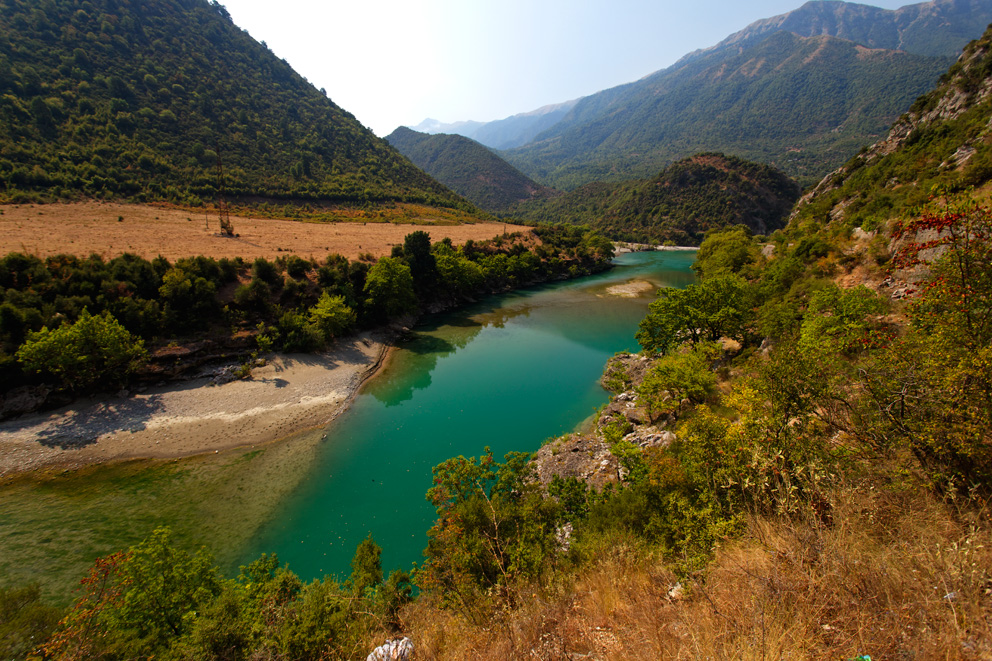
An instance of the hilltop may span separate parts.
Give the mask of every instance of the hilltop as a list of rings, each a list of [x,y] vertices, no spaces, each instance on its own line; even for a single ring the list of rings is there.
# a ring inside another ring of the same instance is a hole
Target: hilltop
[[[621,240],[650,243],[672,242],[681,245],[697,245],[708,230],[742,224],[757,234],[766,234],[783,227],[793,203],[799,198],[799,187],[793,180],[772,167],[721,154],[703,153],[674,163],[651,179],[612,183],[598,182],[585,185],[562,196],[520,204],[513,212],[517,216],[531,221],[583,223]]]
[[[556,193],[536,183],[482,144],[461,135],[438,134],[430,135],[399,126],[393,133],[386,137],[386,141],[417,165],[440,182],[486,211],[494,212],[505,211],[513,205],[522,201],[550,196]]]
[[[1,0],[0,13],[0,200],[17,201],[113,197],[134,202],[161,201],[192,205],[213,201],[221,191],[233,200],[323,203],[414,202],[470,208],[465,202],[411,164],[260,43],[233,24],[223,5],[205,0],[144,0],[138,4],[109,0],[48,0],[43,7],[17,0]]]
[[[985,3],[956,0],[936,0],[889,10],[854,3],[830,1],[808,2],[794,11],[755,22],[711,47],[691,52],[674,64],[631,83],[494,122],[461,122],[441,127],[427,121],[417,129],[463,134],[498,150],[518,169],[543,184],[569,190],[593,181],[650,177],[674,161],[700,152],[717,151],[773,165],[808,186],[855,154],[858,148],[881,137],[894,119],[920,94],[930,89],[968,41],[977,37],[992,20],[992,8]]]

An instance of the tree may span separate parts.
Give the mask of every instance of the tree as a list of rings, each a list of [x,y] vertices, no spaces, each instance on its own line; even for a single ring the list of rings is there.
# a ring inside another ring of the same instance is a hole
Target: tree
[[[370,532],[368,537],[359,544],[351,562],[352,571],[350,581],[353,592],[357,595],[364,595],[366,591],[374,589],[381,585],[383,581],[383,572],[381,560],[381,548],[375,542]]]
[[[878,324],[872,317],[882,314],[885,308],[884,302],[873,291],[862,285],[851,289],[842,289],[832,284],[813,293],[810,299],[809,308],[802,322],[798,345],[804,353],[829,355],[839,353],[850,353],[870,345],[874,342],[872,334]]]
[[[746,342],[754,316],[754,293],[752,287],[740,275],[724,274],[711,277],[696,285],[689,285],[683,289],[667,287],[659,290],[657,299],[649,305],[649,314],[641,321],[636,338],[643,348],[648,352],[667,353],[683,342],[715,341],[724,336]]]
[[[753,263],[756,259],[757,251],[753,243],[750,229],[744,225],[738,225],[729,229],[708,232],[701,244],[692,267],[703,279],[721,274],[740,273],[745,266]]]
[[[435,257],[431,251],[430,235],[426,232],[419,230],[406,235],[404,241],[403,254],[410,268],[416,293],[421,300],[425,300],[432,293],[438,282],[438,272]]]
[[[410,268],[399,259],[390,257],[382,257],[370,269],[366,277],[364,292],[366,296],[365,304],[374,316],[384,319],[394,318],[413,311],[417,306],[417,300]]]
[[[26,368],[38,372],[46,372],[58,378],[66,388],[76,391],[99,385],[118,385],[144,362],[146,355],[143,341],[130,333],[108,312],[93,317],[85,308],[78,320],[54,330],[44,327],[41,331],[30,334],[24,344],[17,350],[17,358]]]
[[[639,398],[644,401],[651,416],[670,414],[677,419],[683,411],[685,402],[696,404],[702,403],[716,388],[716,378],[709,365],[715,357],[720,354],[720,347],[714,344],[702,343],[691,347],[686,347],[659,358],[649,370],[637,390]]]
[[[356,321],[356,316],[353,310],[345,304],[344,296],[332,296],[326,291],[321,294],[317,304],[309,309],[308,314],[307,327],[319,342],[324,343],[340,335],[352,327]]]

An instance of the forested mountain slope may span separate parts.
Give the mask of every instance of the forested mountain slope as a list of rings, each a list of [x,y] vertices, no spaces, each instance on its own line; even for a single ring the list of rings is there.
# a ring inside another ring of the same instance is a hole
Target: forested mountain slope
[[[830,225],[839,230],[862,226],[869,230],[881,226],[889,219],[905,217],[911,210],[927,202],[934,193],[955,196],[985,185],[992,177],[992,146],[988,128],[992,115],[992,32],[988,29],[981,38],[968,45],[958,61],[942,78],[936,89],[918,98],[911,108],[895,122],[885,139],[863,150],[843,166],[823,179],[799,204],[793,214],[793,224],[810,229]]]
[[[814,182],[849,157],[860,146],[877,139],[914,98],[931,87],[969,39],[976,38],[992,19],[992,6],[980,1],[938,0],[892,11],[843,2],[810,2],[793,12],[757,22],[713,47],[691,53],[676,64],[632,83],[584,97],[560,122],[528,144],[505,154],[510,162],[540,182],[567,189],[595,180],[649,176],[675,160],[702,151],[720,151],[775,165],[805,184]]]
[[[220,185],[219,162],[227,195],[239,197],[360,202],[375,200],[416,201],[442,205],[466,204],[419,170],[291,69],[288,64],[234,25],[223,6],[203,0],[40,0],[0,0],[0,195],[11,201],[35,194],[47,199],[86,196],[196,203],[214,198]]]
[[[932,84],[952,60],[914,55],[899,51],[867,49],[853,42],[828,36],[802,37],[780,30],[758,44],[734,53],[716,52],[633,83],[582,99],[564,121],[527,146],[505,152],[508,161],[540,182],[568,190],[588,181],[641,177],[657,171],[678,158],[702,151],[719,151],[774,165],[802,182],[812,182],[843,161],[865,143],[882,134],[896,116]]]
[[[559,197],[535,200],[519,205],[513,212],[515,216],[539,222],[567,222],[588,224],[616,238],[629,241],[659,243],[670,241],[680,245],[698,245],[707,230],[744,223],[756,234],[764,234],[784,226],[790,209],[799,196],[799,185],[775,168],[716,153],[704,153],[676,162],[651,179],[612,183],[598,182],[588,184]]]
[[[515,203],[555,193],[536,183],[482,144],[461,135],[438,134],[430,135],[401,127],[386,137],[387,141],[415,164],[445,185],[483,209],[493,212],[503,211]]]

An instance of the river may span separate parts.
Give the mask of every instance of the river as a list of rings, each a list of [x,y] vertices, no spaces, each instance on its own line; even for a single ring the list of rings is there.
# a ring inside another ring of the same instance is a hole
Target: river
[[[384,569],[407,568],[421,560],[434,512],[424,496],[432,481],[431,468],[453,455],[478,456],[488,445],[499,459],[508,451],[534,451],[547,439],[585,425],[609,396],[597,383],[606,360],[618,351],[639,349],[633,336],[658,286],[684,286],[695,279],[689,268],[695,252],[650,252],[619,255],[615,268],[603,274],[491,298],[458,311],[433,317],[427,325],[418,326],[393,354],[388,364],[361,392],[348,411],[329,426],[310,469],[293,492],[276,509],[242,554],[245,562],[272,551],[304,580],[331,574],[346,578],[355,548],[370,532],[383,550]],[[635,283],[625,291],[617,285]]]

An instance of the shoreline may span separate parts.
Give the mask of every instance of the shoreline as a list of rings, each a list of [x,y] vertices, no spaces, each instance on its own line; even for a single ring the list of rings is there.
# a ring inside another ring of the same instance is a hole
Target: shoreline
[[[389,357],[391,344],[381,331],[364,333],[338,341],[332,349],[322,354],[275,354],[262,366],[253,369],[251,378],[214,385],[205,377],[186,382],[169,384],[125,396],[109,395],[85,399],[53,411],[27,415],[0,423],[0,480],[39,470],[73,470],[90,465],[141,459],[175,459],[270,443],[300,432],[326,425],[346,410],[363,385],[381,369]]]

